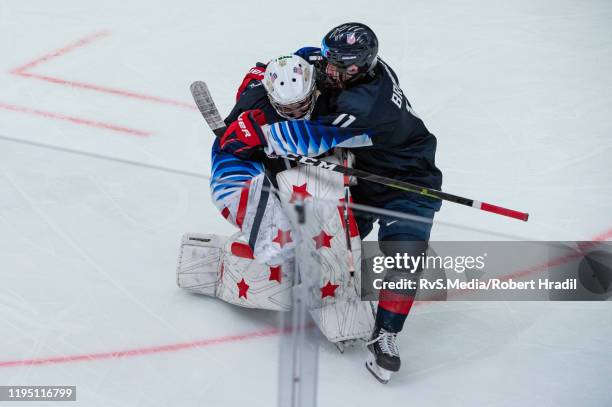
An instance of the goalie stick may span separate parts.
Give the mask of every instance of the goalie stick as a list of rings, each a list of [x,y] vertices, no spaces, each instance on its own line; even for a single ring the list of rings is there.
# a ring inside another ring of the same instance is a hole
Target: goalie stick
[[[381,176],[357,169],[348,167],[301,155],[289,153],[282,157],[302,164],[319,167],[341,173],[346,176],[351,176],[384,185],[388,187],[414,193],[431,198],[447,201],[508,217],[524,221],[528,221],[529,214],[499,206],[455,195],[403,181]],[[196,81],[190,85],[191,92],[197,106],[205,120],[216,136],[221,136],[225,132],[226,126],[221,118],[206,84],[201,81]]]

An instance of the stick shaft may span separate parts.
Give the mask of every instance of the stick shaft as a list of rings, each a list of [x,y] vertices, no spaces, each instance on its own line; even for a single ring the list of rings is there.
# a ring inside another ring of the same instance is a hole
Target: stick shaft
[[[471,207],[492,213],[524,221],[528,220],[529,214],[495,205],[455,195],[434,189],[421,186],[407,182],[377,175],[365,171],[336,164],[310,157],[289,153],[282,157],[302,164],[319,167],[338,172],[346,176],[352,176],[392,188],[414,193],[431,198],[447,201]],[[192,95],[199,110],[209,126],[217,137],[222,136],[226,128],[206,84],[201,81],[193,82],[190,88]]]

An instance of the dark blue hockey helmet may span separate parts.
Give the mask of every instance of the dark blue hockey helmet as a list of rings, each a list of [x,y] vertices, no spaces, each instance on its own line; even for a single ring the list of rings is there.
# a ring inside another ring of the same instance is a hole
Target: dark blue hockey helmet
[[[375,34],[369,27],[361,23],[352,22],[342,24],[329,31],[322,40],[321,51],[322,56],[325,62],[324,67],[325,73],[333,83],[341,86],[361,78],[373,70],[376,64],[378,51],[378,40]]]

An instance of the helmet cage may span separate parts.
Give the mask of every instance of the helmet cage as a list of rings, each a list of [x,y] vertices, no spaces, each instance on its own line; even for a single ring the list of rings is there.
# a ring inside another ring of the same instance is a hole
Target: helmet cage
[[[316,93],[314,87],[315,82],[313,81],[309,91],[307,95],[301,99],[290,103],[282,103],[274,98],[272,94],[268,93],[268,97],[272,105],[278,114],[283,117],[289,119],[301,119],[310,115],[314,109],[316,98]]]

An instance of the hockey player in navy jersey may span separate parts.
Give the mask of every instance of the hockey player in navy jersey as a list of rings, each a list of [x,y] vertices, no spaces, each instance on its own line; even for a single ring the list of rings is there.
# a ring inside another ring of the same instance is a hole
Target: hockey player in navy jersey
[[[317,67],[328,91],[328,113],[316,116],[316,120],[283,121],[269,124],[257,120],[253,112],[243,115],[240,126],[230,126],[220,143],[220,149],[248,158],[264,151],[267,156],[280,156],[291,153],[316,157],[336,147],[350,148],[355,157],[354,168],[440,190],[443,176],[435,164],[436,139],[416,114],[400,87],[396,74],[378,55],[378,40],[371,28],[359,23],[346,23],[332,29],[323,39],[321,48],[302,48],[295,53]],[[379,380],[386,383],[393,372],[398,371],[401,363],[396,341],[416,295],[416,290],[382,290],[380,295],[375,328],[367,347],[370,351],[366,366]],[[417,256],[426,251],[432,223],[371,215],[359,217],[359,231],[363,238],[372,230],[375,220],[379,223],[378,238],[382,252],[389,257],[401,252]],[[431,219],[440,207],[440,201],[361,180],[351,190],[355,202]],[[396,281],[407,276],[404,272],[389,270],[385,277],[386,281]],[[413,279],[422,271],[414,270]]]

